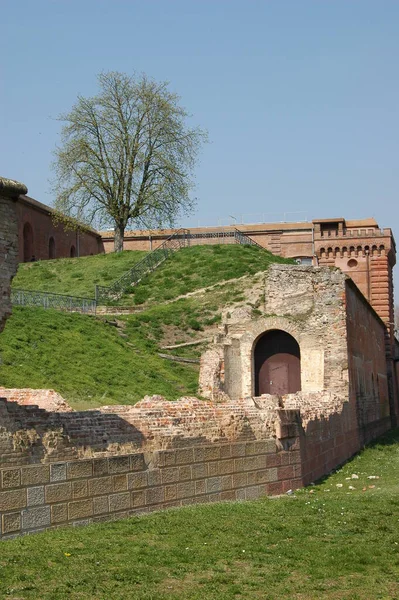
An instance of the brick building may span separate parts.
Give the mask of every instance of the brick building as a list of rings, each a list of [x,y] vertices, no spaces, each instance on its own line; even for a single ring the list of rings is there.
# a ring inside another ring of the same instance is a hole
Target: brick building
[[[103,252],[103,246],[100,234],[93,229],[87,228],[83,231],[68,229],[62,223],[58,223],[54,220],[55,212],[52,208],[33,199],[26,195],[20,195],[16,202],[16,211],[18,224],[19,242],[19,262],[28,262],[33,259],[38,260],[83,256]]]

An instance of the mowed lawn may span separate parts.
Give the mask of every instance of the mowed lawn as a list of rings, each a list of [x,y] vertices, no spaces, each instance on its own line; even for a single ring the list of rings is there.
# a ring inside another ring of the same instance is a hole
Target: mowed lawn
[[[353,460],[323,483],[283,498],[188,507],[84,528],[58,530],[0,543],[0,598],[22,599],[119,600],[183,600],[278,599],[391,600],[399,598],[399,429]]]

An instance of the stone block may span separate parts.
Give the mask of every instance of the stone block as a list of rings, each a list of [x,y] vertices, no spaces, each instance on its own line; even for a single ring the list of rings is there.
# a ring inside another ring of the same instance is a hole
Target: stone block
[[[176,450],[167,450],[159,452],[158,460],[160,461],[159,465],[162,466],[174,466],[176,463]]]
[[[246,498],[246,490],[245,488],[241,488],[241,489],[236,490],[236,499],[239,500],[245,500]]]
[[[246,499],[248,500],[255,499],[259,498],[262,494],[261,493],[261,488],[258,486],[252,486],[246,488]]]
[[[130,508],[130,492],[121,492],[123,493],[111,494],[109,497],[109,508],[110,512],[117,512],[122,510],[126,510]]]
[[[205,448],[202,446],[196,446],[198,447],[194,447],[193,452],[194,450],[194,462],[203,462],[205,459]]]
[[[182,482],[177,484],[177,497],[178,499],[190,497],[195,495],[195,486],[194,482],[190,481],[185,481],[187,482]]]
[[[80,480],[76,481],[72,481],[72,493],[73,499],[77,499],[87,497],[88,493],[88,485],[87,480]]]
[[[86,517],[89,517],[93,515],[93,499],[87,499],[85,500],[74,501],[68,503],[68,520],[82,519]]]
[[[206,480],[206,487],[207,493],[213,493],[222,491],[222,482],[221,477],[211,477]]]
[[[91,477],[93,473],[93,461],[91,460],[83,461],[76,461],[67,463],[67,479],[74,479],[87,477]]]
[[[13,468],[11,469],[6,469],[2,471],[1,476],[1,484],[3,489],[16,488],[20,486],[21,480],[21,472],[19,468]]]
[[[218,473],[221,475],[232,473],[234,472],[234,459],[226,459],[228,460],[223,460],[218,462]]]
[[[116,475],[112,476],[113,486],[113,491],[116,492],[122,492],[127,490],[127,475],[125,474],[119,474],[121,475]]]
[[[217,461],[211,461],[213,462],[208,462],[207,466],[208,476],[212,477],[218,475],[219,471],[219,462]]]
[[[21,512],[13,512],[15,513],[10,513],[2,515],[2,531],[4,535],[20,531],[21,527]]]
[[[220,447],[220,459],[230,458],[231,456],[231,445],[227,443],[225,444],[221,444]]]
[[[96,477],[102,476],[104,475],[108,475],[108,458],[100,458],[98,459],[94,459],[93,462],[93,476]]]
[[[145,470],[146,466],[143,453],[137,453],[139,454],[134,454],[130,456],[130,471],[140,471]]]
[[[27,508],[22,511],[22,530],[33,529],[37,529],[42,527],[46,527],[51,525],[51,521],[50,506],[43,506],[41,507]]]
[[[221,483],[223,492],[224,491],[232,489],[232,476],[230,475],[226,475],[221,477]]]
[[[131,506],[134,508],[145,506],[146,499],[146,495],[145,490],[139,490],[141,491],[131,492]]]
[[[271,468],[267,469],[267,481],[270,482],[276,482],[278,479],[278,469],[276,468]]]
[[[162,483],[165,484],[177,482],[179,479],[179,468],[177,467],[166,467],[161,470]]]
[[[166,485],[165,488],[164,492],[165,496],[165,502],[167,502],[178,499],[177,498],[177,486],[172,484],[173,485]]]
[[[192,475],[191,474],[191,466],[187,465],[186,465],[179,467],[179,481],[190,480],[191,480]]]
[[[289,466],[279,467],[278,470],[278,474],[277,476],[279,480],[281,480],[290,479],[294,477],[294,469],[293,465],[287,465]]]
[[[93,499],[93,514],[96,515],[104,514],[109,512],[109,503],[108,496],[98,496],[94,498]]]
[[[192,478],[196,480],[197,479],[202,479],[207,477],[208,473],[207,464],[205,463],[196,463],[198,464],[194,464],[191,468],[192,472]]]
[[[25,507],[27,503],[27,495],[25,489],[20,489],[16,490],[12,490],[0,492],[0,511],[14,511],[17,509]]]
[[[206,492],[206,481],[204,480],[200,480],[195,482],[195,493],[196,495],[201,494],[199,495],[207,493]]]
[[[176,454],[176,465],[187,464],[192,464],[194,460],[194,452],[193,448],[179,448],[175,450]]]
[[[115,457],[109,457],[108,461],[109,474],[124,473],[130,470],[130,456],[117,456]]]
[[[67,506],[66,502],[61,504],[55,504],[51,506],[51,522],[52,524],[56,524],[64,522],[66,522],[68,518],[68,513]]]
[[[164,500],[164,488],[162,487],[155,487],[146,490],[146,505],[162,504],[161,503],[165,501]]]
[[[277,482],[269,483],[267,485],[267,494],[270,495],[281,495],[283,492],[283,486],[281,481],[275,481]]]
[[[88,495],[93,496],[102,495],[112,493],[113,489],[113,485],[112,476],[106,476],[102,477],[94,478],[88,480]]]
[[[50,484],[45,487],[45,498],[46,502],[51,504],[58,502],[63,502],[72,499],[72,486],[71,482],[64,482],[60,483]]]
[[[55,463],[50,465],[50,482],[61,482],[66,480],[66,463]]]
[[[247,473],[243,472],[239,473],[234,473],[232,476],[232,485],[234,489],[235,489],[246,486],[247,484]]]
[[[270,475],[270,469],[264,469],[255,472],[255,481],[254,483],[258,484],[262,484],[266,483],[270,481],[269,477]]]
[[[245,454],[246,456],[250,456],[255,455],[259,453],[258,450],[257,442],[255,441],[250,441],[252,442],[247,442],[245,448]]]
[[[140,472],[136,473],[132,473],[128,474],[128,489],[137,489],[145,487],[147,487],[147,472]]]
[[[147,471],[147,481],[149,486],[157,486],[161,485],[161,473],[160,469],[152,469]]]
[[[243,472],[244,470],[244,458],[241,457],[239,458],[234,459],[234,471],[237,472]]]
[[[204,449],[204,460],[207,461],[215,461],[220,459],[220,447],[219,445],[215,445],[213,446],[205,446]]]
[[[231,455],[233,458],[237,458],[245,456],[245,452],[246,444],[245,442],[239,442],[237,443],[233,443],[230,445],[231,449]]]
[[[220,493],[220,500],[223,501],[235,501],[236,499],[236,494],[235,490],[228,490]]]
[[[268,454],[266,457],[266,466],[269,467],[276,467],[281,465],[281,453],[278,453],[274,454]]]
[[[27,506],[36,506],[44,504],[45,502],[44,486],[35,486],[37,487],[32,487],[27,489]]]
[[[258,471],[247,472],[247,485],[249,486],[254,485],[256,484],[257,472]]]
[[[50,481],[50,465],[32,465],[32,466],[21,467],[21,485],[32,486],[46,483]]]

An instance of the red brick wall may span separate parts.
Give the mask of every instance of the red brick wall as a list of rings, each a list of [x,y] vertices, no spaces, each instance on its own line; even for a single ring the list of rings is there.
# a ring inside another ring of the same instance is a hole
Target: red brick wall
[[[104,252],[101,238],[95,233],[89,232],[79,233],[66,230],[62,224],[55,225],[53,221],[51,212],[47,212],[31,203],[24,201],[23,196],[17,203],[16,207],[19,233],[19,261],[24,263],[24,259],[30,260],[34,255],[37,260],[45,260],[50,258],[49,253],[50,238],[54,238],[55,250],[55,258],[66,258],[71,256],[71,249],[73,246],[77,257],[79,247],[79,255],[82,256]],[[32,243],[31,248],[28,253],[31,257],[25,256],[27,248],[24,248],[24,227],[29,224],[32,232]]]
[[[379,318],[370,307],[358,289],[351,283],[347,281],[346,292],[346,300],[348,343],[348,355],[350,402],[356,408],[357,420],[360,429],[375,421],[388,417],[390,413],[389,391],[387,373],[387,363],[385,351],[386,333],[386,328]]]

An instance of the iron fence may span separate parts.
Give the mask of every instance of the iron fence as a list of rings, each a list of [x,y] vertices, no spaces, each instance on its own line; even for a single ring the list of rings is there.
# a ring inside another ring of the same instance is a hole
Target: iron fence
[[[94,299],[64,295],[48,292],[15,289],[11,289],[11,301],[13,306],[38,307],[48,309],[54,309],[69,312],[78,312],[86,314],[96,314],[96,300]]]
[[[144,276],[153,271],[169,257],[172,253],[181,248],[190,245],[190,234],[188,230],[184,229],[180,229],[171,236],[157,248],[148,254],[139,262],[109,286],[96,286],[95,291],[95,296],[97,303],[115,300],[121,297],[123,293],[133,286],[137,284]]]

